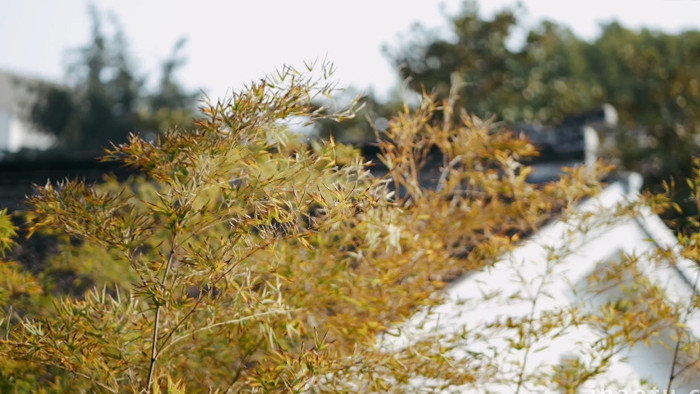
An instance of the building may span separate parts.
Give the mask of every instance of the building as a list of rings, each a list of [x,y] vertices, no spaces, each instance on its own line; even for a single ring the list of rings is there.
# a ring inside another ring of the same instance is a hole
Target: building
[[[611,302],[644,305],[645,300],[622,290],[630,280],[626,279],[611,288],[592,290],[590,277],[621,261],[622,256],[635,256],[634,262],[641,276],[664,289],[667,299],[673,301],[691,300],[697,295],[700,272],[696,264],[677,255],[677,239],[660,218],[645,207],[639,208],[634,214],[618,215],[620,207],[638,201],[642,178],[635,173],[614,181],[596,197],[585,201],[566,219],[558,219],[548,224],[491,267],[463,276],[448,287],[443,304],[420,313],[382,339],[382,346],[387,350],[404,348],[412,343],[429,338],[443,338],[474,330],[482,335],[478,341],[464,340],[464,348],[457,347],[465,355],[483,351],[496,356],[503,377],[516,379],[526,350],[513,347],[514,333],[501,327],[494,328],[493,322],[531,317],[536,320],[557,311],[578,309],[592,312]],[[668,384],[676,342],[674,330],[666,330],[647,345],[643,343],[611,353],[606,371],[588,381],[579,392],[595,393],[650,392],[663,393]],[[605,355],[594,351],[607,334],[582,323],[564,331],[535,339],[527,358],[525,374],[535,374],[575,360],[585,363],[594,363],[596,358]],[[697,365],[685,368],[678,365],[673,383],[674,394],[691,393],[700,388],[700,372]],[[484,382],[478,392],[513,392],[513,385]],[[688,315],[686,324],[692,337],[700,338],[700,313]],[[676,260],[675,264],[654,257],[658,248],[669,249]],[[542,388],[523,386],[521,392],[541,392]],[[449,392],[473,392],[468,388],[456,387]],[[418,377],[414,383],[419,388],[425,382]]]
[[[36,99],[35,89],[41,84],[46,83],[33,78],[24,77],[5,71],[0,71],[0,157],[9,152],[15,152],[25,148],[45,149],[53,143],[53,138],[36,130],[28,121],[30,108]]]

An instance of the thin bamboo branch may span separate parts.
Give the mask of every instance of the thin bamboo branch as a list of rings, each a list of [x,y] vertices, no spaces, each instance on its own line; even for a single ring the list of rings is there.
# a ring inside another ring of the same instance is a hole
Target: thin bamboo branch
[[[247,321],[252,320],[266,316],[278,314],[283,314],[290,311],[283,309],[278,310],[274,310],[263,312],[258,314],[230,320],[225,321],[212,324],[205,327],[201,327],[190,332],[172,339],[172,340],[160,349],[159,354],[166,351],[169,348],[176,343],[182,340],[192,336],[201,331],[209,330],[219,326],[241,323]]]
[[[532,324],[534,320],[538,300],[543,291],[548,278],[552,271],[553,267],[553,261],[548,261],[544,274],[534,296],[531,301],[531,309],[527,320],[528,328],[532,329]],[[515,392],[516,394],[520,392],[524,382],[524,376],[530,352],[534,343],[531,342],[532,338],[532,331],[530,333],[523,331],[523,333],[526,337],[525,353],[523,359],[519,372],[517,386]]]
[[[162,304],[159,301],[156,305],[154,321],[154,327],[152,339],[151,356],[149,367],[147,382],[146,392],[151,394],[153,384],[156,362],[159,356],[158,347],[158,339],[160,328],[160,317]],[[169,272],[174,262],[176,245],[177,231],[178,226],[175,226],[175,230],[173,232],[169,256],[161,282],[161,288],[165,291]]]
[[[231,264],[232,265],[223,272],[210,283],[211,287],[217,284],[229,273],[241,263],[259,251],[262,250],[278,240],[277,238],[266,242],[254,248]],[[186,320],[190,318],[202,303],[203,299],[200,295],[194,305],[190,309],[174,326],[163,340],[163,344],[167,344],[173,336],[177,330]],[[297,236],[303,236],[304,232],[299,234],[291,234],[281,239],[285,239]],[[157,359],[162,353],[162,348],[156,355]]]
[[[674,379],[688,368],[686,367],[677,372],[675,371],[677,363],[678,356],[680,351],[680,347],[682,336],[680,332],[677,338],[674,351],[669,379],[666,390],[666,392],[671,392]],[[693,285],[693,290],[689,304],[687,308],[686,313],[683,319],[683,323],[686,322],[694,306],[694,300],[697,295],[697,286],[700,279],[700,271],[697,276]]]

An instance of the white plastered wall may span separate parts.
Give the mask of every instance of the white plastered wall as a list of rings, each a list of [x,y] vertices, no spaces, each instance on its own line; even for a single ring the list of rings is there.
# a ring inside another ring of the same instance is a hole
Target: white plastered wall
[[[675,237],[659,218],[647,210],[642,210],[639,217],[614,218],[613,213],[617,205],[637,198],[635,186],[639,184],[639,176],[634,173],[627,182],[618,182],[609,186],[598,196],[583,203],[568,223],[556,221],[546,226],[493,266],[459,279],[447,289],[445,302],[439,306],[419,313],[389,336],[385,337],[380,345],[388,350],[401,348],[416,340],[437,333],[443,334],[456,333],[465,329],[489,333],[488,324],[499,319],[526,316],[533,312],[535,317],[545,312],[578,304],[589,304],[606,300],[585,300],[576,290],[596,268],[598,264],[616,260],[622,253],[641,256],[659,246],[668,247],[674,245]],[[635,390],[640,388],[638,382],[644,378],[650,384],[664,389],[668,381],[672,351],[660,345],[649,347],[639,345],[627,352],[615,356],[606,372],[589,381],[583,390],[594,394],[617,389]],[[588,349],[601,336],[586,326],[580,326],[564,335],[533,346],[538,351],[529,353],[526,372],[531,373],[544,370],[572,357],[584,359],[588,356],[580,349]],[[640,267],[648,278],[667,289],[670,300],[687,299],[693,294],[691,285],[698,270],[689,261],[680,260],[677,267],[668,266],[660,268],[642,260]],[[523,351],[513,350],[508,337],[498,331],[494,331],[482,341],[469,344],[469,351],[498,353],[503,362],[502,376],[516,377],[519,371],[516,365],[524,356]],[[700,378],[690,381],[675,383],[676,393],[680,394],[700,387]],[[544,292],[538,298],[533,311],[531,296],[535,294],[543,277],[547,280]],[[514,387],[489,384],[489,392],[511,392]],[[696,336],[700,336],[700,321],[697,317],[688,321]]]

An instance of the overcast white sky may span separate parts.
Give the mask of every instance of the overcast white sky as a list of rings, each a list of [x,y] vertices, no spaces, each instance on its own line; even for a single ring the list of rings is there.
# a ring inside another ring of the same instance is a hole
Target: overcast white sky
[[[396,76],[381,50],[383,44],[396,45],[416,20],[428,27],[446,26],[440,4],[451,14],[460,8],[461,0],[430,1],[422,0],[363,0],[345,1],[313,0],[201,1],[168,0],[94,0],[98,8],[116,14],[126,34],[132,54],[140,72],[149,73],[155,80],[159,62],[167,57],[174,43],[182,36],[189,39],[184,51],[189,61],[178,75],[186,87],[203,89],[212,97],[222,96],[227,90],[240,88],[243,83],[256,79],[284,64],[301,66],[303,61],[326,57],[338,67],[336,77],[342,85],[353,85],[363,89],[373,88],[380,95],[396,84]],[[89,39],[90,25],[86,0],[0,0],[0,69],[60,81],[65,74],[66,50],[83,45]],[[584,1],[524,0],[528,23],[533,24],[545,17],[568,25],[579,35],[589,39],[596,36],[600,22],[617,19],[627,26],[637,28],[644,26],[673,32],[689,28],[700,29],[700,0],[588,0]],[[515,2],[511,0],[480,1],[480,8],[486,16]]]

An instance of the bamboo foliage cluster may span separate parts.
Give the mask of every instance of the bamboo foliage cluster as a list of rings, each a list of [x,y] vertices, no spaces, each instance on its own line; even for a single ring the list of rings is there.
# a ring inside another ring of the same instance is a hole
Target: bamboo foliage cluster
[[[532,170],[522,160],[537,153],[528,141],[499,129],[496,123],[453,111],[451,98],[441,103],[426,94],[418,108],[401,110],[378,141],[386,177],[372,177],[367,164],[354,150],[329,142],[306,143],[288,130],[290,122],[351,118],[353,111],[329,114],[311,102],[334,89],[326,80],[331,70],[322,64],[323,78],[317,80],[288,67],[225,100],[207,105],[193,127],[171,130],[154,143],[135,136],[109,151],[105,158],[138,168],[142,175],[122,184],[113,180],[97,186],[69,180],[40,187],[27,214],[29,233],[47,234],[59,240],[58,253],[50,257],[46,271],[32,274],[16,263],[2,261],[0,351],[0,388],[13,391],[197,392],[404,391],[506,384],[513,388],[556,387],[572,390],[604,371],[609,358],[624,346],[647,341],[662,329],[677,329],[679,354],[688,355],[697,347],[684,330],[679,306],[667,303],[661,290],[637,275],[631,290],[657,301],[644,308],[605,304],[602,313],[570,309],[494,322],[489,328],[510,337],[516,360],[476,349],[488,341],[487,331],[466,330],[418,341],[389,353],[376,340],[421,310],[441,303],[440,290],[458,276],[493,264],[554,215],[573,216],[576,204],[601,190],[597,180],[607,169],[600,165],[595,176],[574,168],[558,182],[538,187],[525,182]],[[597,345],[591,363],[573,360],[534,375],[524,373],[529,354],[540,342],[583,323],[608,333],[608,342]],[[604,277],[592,278],[591,290],[632,274],[635,264],[621,264]],[[72,272],[80,291],[62,295],[50,272]],[[16,230],[4,213],[0,217],[0,248],[10,249]],[[537,294],[529,295],[534,312],[551,279],[544,271]],[[548,264],[553,271],[568,251],[554,251]],[[633,213],[633,207],[621,207],[610,219]],[[690,254],[697,240],[691,237],[682,242]],[[430,160],[440,160],[438,173],[431,172]],[[669,203],[661,197],[655,198],[657,206]]]

